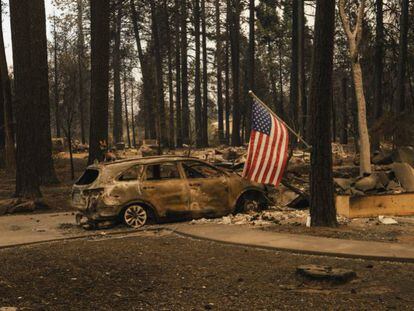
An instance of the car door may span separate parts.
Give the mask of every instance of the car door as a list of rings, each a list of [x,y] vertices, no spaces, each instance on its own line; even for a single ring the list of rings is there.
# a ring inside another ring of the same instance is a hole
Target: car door
[[[181,162],[183,170],[186,176],[189,185],[190,193],[190,208],[196,216],[199,213],[206,216],[219,216],[227,214],[230,210],[229,197],[228,177],[224,172],[208,164],[194,160]]]
[[[145,165],[143,174],[141,178],[140,189],[143,198],[157,208],[158,215],[162,217],[164,216],[185,215],[189,211],[189,188],[182,176],[176,162],[167,162],[163,163],[151,164]]]

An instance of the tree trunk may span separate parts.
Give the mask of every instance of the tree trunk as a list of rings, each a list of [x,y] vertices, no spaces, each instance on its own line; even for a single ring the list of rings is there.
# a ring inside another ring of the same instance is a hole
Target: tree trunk
[[[50,119],[50,108],[49,85],[47,44],[46,29],[46,20],[44,0],[31,1],[30,7],[31,21],[30,27],[31,35],[31,55],[33,74],[32,78],[38,83],[34,83],[34,93],[38,104],[37,108],[39,112],[39,117],[37,121],[38,140],[39,148],[37,167],[41,185],[58,183],[52,158],[51,126]]]
[[[126,73],[128,69],[124,66],[124,70],[125,70],[123,77],[124,99],[125,121],[127,133],[126,132],[127,136],[128,147],[131,148],[131,141],[130,128],[129,117],[128,104],[128,100],[127,93],[128,95],[127,82],[127,75]]]
[[[31,40],[32,32],[31,26],[35,19],[33,15],[32,6],[39,1],[27,0],[10,0],[10,12],[13,54],[14,76],[14,85],[16,100],[16,136],[17,140],[16,161],[16,196],[34,199],[41,196],[39,185],[40,181],[37,163],[40,158],[38,154],[40,152],[38,124],[32,121],[40,119],[39,103],[40,97],[38,93],[39,84],[35,72],[38,71],[38,63],[34,64],[32,60],[34,58]]]
[[[408,43],[408,33],[409,11],[409,0],[402,0],[401,5],[400,31],[399,53],[398,66],[398,71],[397,94],[397,102],[398,106],[396,110],[400,113],[403,113],[406,108],[405,92],[406,76],[407,53]]]
[[[229,17],[229,11],[228,13],[229,8],[227,8],[227,16],[226,29],[225,62],[225,141],[227,145],[230,143],[230,101],[231,103],[230,94],[230,65],[229,63],[230,51],[229,45],[230,47],[229,25],[230,20]]]
[[[240,146],[242,143],[240,135],[241,125],[240,97],[240,37],[240,21],[241,5],[240,0],[228,0],[230,4],[230,30],[231,52],[232,81],[233,83],[233,116],[232,137],[231,144],[234,146]]]
[[[248,46],[247,69],[247,92],[250,90],[255,91],[255,0],[249,0],[249,42]],[[251,120],[252,98],[245,93],[245,101],[246,105],[245,110],[246,114],[245,127],[246,125],[245,132],[250,133],[251,127]],[[245,139],[249,140],[250,134],[247,135],[245,135]]]
[[[313,141],[311,157],[310,212],[312,226],[337,226],[335,203],[333,195],[334,189],[333,185],[332,166],[331,132],[330,130],[331,120],[332,82],[334,43],[335,19],[335,1],[329,0],[317,0],[316,8],[314,50],[313,58],[310,100],[312,115],[312,133]]]
[[[91,118],[90,123],[90,146],[88,164],[92,163],[96,159],[101,162],[104,157],[104,153],[100,146],[100,141],[108,142],[108,96],[109,74],[109,50],[110,32],[109,30],[110,0],[90,0],[91,10],[91,101],[90,114]]]
[[[196,147],[198,148],[202,147],[203,143],[202,132],[202,109],[201,92],[200,65],[200,4],[200,0],[195,0],[194,13],[194,22],[195,58],[195,71],[194,84],[195,102],[194,106],[195,112],[195,120],[196,142]]]
[[[374,67],[374,109],[375,119],[377,120],[382,117],[383,111],[383,92],[382,88],[383,72],[383,46],[384,38],[383,15],[383,0],[376,0],[375,4],[376,6],[376,25],[375,44]],[[374,150],[380,150],[380,137],[376,133],[372,138],[373,143],[372,144]]]
[[[113,115],[113,139],[115,144],[119,143],[124,141],[123,132],[122,104],[121,83],[121,59],[120,50],[121,38],[122,16],[122,5],[118,3],[116,12],[114,32],[114,41],[112,65],[113,69],[114,100]]]
[[[360,175],[369,174],[371,173],[370,155],[370,144],[366,116],[366,102],[364,93],[362,72],[359,60],[359,49],[362,36],[362,26],[365,8],[365,0],[361,0],[359,6],[354,30],[351,30],[350,23],[345,11],[345,0],[339,0],[339,10],[342,23],[345,32],[348,39],[350,60],[351,62],[355,93],[357,102],[358,111],[357,113],[360,144]]]
[[[305,44],[305,20],[304,1],[299,1],[298,8],[298,100],[297,98],[298,107],[300,107],[300,114],[301,116],[298,122],[300,124],[299,129],[303,136],[306,136],[307,112],[306,87],[306,77],[305,50],[304,52]]]
[[[136,132],[136,122],[134,108],[134,102],[135,104],[134,96],[135,96],[134,92],[134,88],[133,79],[130,80],[131,98],[131,116],[132,134],[132,138],[133,146],[135,149],[137,145]]]
[[[154,114],[153,111],[153,106],[152,91],[151,86],[149,82],[151,80],[150,75],[150,71],[149,64],[146,64],[144,54],[142,48],[139,29],[138,18],[138,14],[136,10],[134,0],[130,0],[131,14],[131,18],[132,22],[137,46],[138,54],[141,70],[143,89],[144,101],[144,105],[143,109],[145,121],[144,122],[145,134],[145,138],[150,139],[154,139],[156,136],[155,122],[152,122]]]
[[[176,144],[178,148],[182,147],[183,141],[182,119],[181,98],[181,68],[180,37],[180,0],[175,0],[175,60],[175,68],[176,98]]]
[[[362,70],[359,61],[357,61],[352,63],[352,71],[354,80],[358,111],[357,110],[358,118],[358,125],[360,141],[360,175],[369,174],[371,173],[370,150],[370,145],[366,115],[366,105],[364,93],[363,86]]]
[[[78,72],[79,76],[78,80],[79,96],[78,108],[79,112],[80,120],[81,140],[84,145],[86,143],[85,122],[85,97],[86,99],[85,92],[84,83],[85,83],[84,79],[85,63],[85,43],[83,27],[83,17],[84,11],[83,0],[77,0],[77,11],[78,17],[77,15],[78,45]]]
[[[218,133],[219,143],[222,144],[225,142],[224,137],[223,109],[222,81],[222,41],[220,11],[220,0],[215,0],[215,11],[216,33],[216,71],[217,93],[217,97],[218,119]]]
[[[283,79],[283,71],[282,60],[283,62],[282,53],[282,49],[280,45],[278,49],[279,59],[279,90],[280,98],[279,103],[277,111],[276,109],[278,115],[282,118],[284,118],[285,114],[284,105],[284,98]]]
[[[167,3],[168,2],[164,1],[164,18],[167,35],[167,50],[168,72],[168,83],[169,105],[169,127],[168,125],[169,133],[168,137],[170,149],[175,149],[175,137],[174,114],[174,102],[173,79],[173,74],[172,51],[171,47],[172,43],[169,20]]]
[[[56,17],[54,17],[53,33],[54,39],[54,93],[55,115],[56,136],[61,138],[61,125],[60,120],[59,89],[59,81],[58,60],[58,45],[57,41],[56,22]]]
[[[205,0],[201,0],[201,16],[202,38],[202,52],[203,74],[202,72],[203,80],[203,96],[202,119],[202,143],[203,147],[208,147],[208,77],[207,72],[208,68],[207,61],[207,42],[206,25]]]
[[[182,105],[182,133],[183,143],[188,144],[190,143],[190,134],[189,130],[190,122],[189,113],[188,84],[188,75],[187,52],[188,45],[187,42],[187,0],[182,0],[181,3],[181,83]]]
[[[290,88],[290,115],[291,125],[296,129],[298,125],[298,108],[299,76],[299,53],[298,49],[299,43],[298,31],[299,27],[298,18],[299,0],[292,0],[292,29],[291,54],[292,52],[291,61],[291,65]]]
[[[341,115],[342,119],[341,126],[340,143],[343,144],[348,144],[348,95],[347,91],[348,85],[347,78],[345,75],[342,79],[342,87],[341,85],[343,101],[342,104],[342,113]]]
[[[10,173],[14,173],[16,168],[16,156],[14,135],[13,120],[12,98],[11,91],[11,86],[10,79],[8,73],[8,69],[5,51],[3,33],[2,27],[0,27],[0,72],[1,88],[3,100],[3,113],[4,135],[4,158],[6,171]],[[0,7],[0,25],[2,25],[2,11]]]
[[[160,46],[159,32],[158,25],[159,21],[157,9],[155,4],[155,0],[151,0],[151,9],[152,31],[154,46],[155,63],[156,71],[156,82],[157,88],[156,97],[158,105],[158,109],[157,114],[158,124],[159,142],[160,146],[168,146],[168,142],[166,125],[165,112],[164,90],[163,83],[163,78],[162,59],[161,55]]]

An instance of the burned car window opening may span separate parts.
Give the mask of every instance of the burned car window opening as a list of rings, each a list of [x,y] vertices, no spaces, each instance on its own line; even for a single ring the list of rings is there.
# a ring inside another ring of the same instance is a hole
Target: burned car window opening
[[[221,177],[223,174],[218,170],[210,166],[197,162],[184,162],[183,165],[184,170],[187,177],[188,178],[192,179],[197,178],[212,178]]]
[[[139,175],[141,170],[140,171],[141,166],[139,164],[128,169],[123,173],[121,175],[118,179],[120,181],[134,181],[138,180]]]
[[[146,167],[144,180],[149,181],[163,180],[170,179],[177,179],[181,178],[178,169],[177,165],[172,163],[164,163],[166,164],[161,164],[149,165]]]
[[[97,178],[99,174],[99,171],[94,169],[86,169],[84,173],[75,184],[78,185],[88,185],[93,183]]]

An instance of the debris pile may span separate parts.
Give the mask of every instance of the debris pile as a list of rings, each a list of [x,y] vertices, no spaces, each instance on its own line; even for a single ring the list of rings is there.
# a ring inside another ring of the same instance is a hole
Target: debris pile
[[[225,216],[221,218],[209,219],[203,218],[196,220],[192,220],[189,224],[205,224],[210,223],[232,225],[252,225],[256,226],[279,225],[283,225],[287,224],[300,226],[304,226],[309,215],[308,210],[298,210],[286,207],[271,207],[271,208],[263,211],[257,212],[242,213],[238,214]],[[343,224],[349,222],[349,220],[338,215],[338,222]]]
[[[48,209],[48,207],[43,201],[39,199],[35,200],[27,200],[20,198],[15,198],[11,199],[6,199],[0,200],[0,215],[28,212],[32,212],[39,209]]]

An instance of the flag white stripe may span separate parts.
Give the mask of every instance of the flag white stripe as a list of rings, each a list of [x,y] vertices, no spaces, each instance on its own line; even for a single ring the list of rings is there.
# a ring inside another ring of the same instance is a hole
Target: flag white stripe
[[[282,166],[285,156],[286,141],[287,136],[286,129],[285,127],[282,128],[283,132],[283,135],[282,146],[280,149],[280,151],[279,162],[277,166],[277,170],[274,178],[272,182],[272,184],[275,184],[279,178],[279,176],[281,172]]]
[[[276,163],[277,152],[273,155],[271,165],[270,167],[272,168],[268,171],[265,181],[266,184],[269,184],[272,173],[274,169],[275,161]],[[280,139],[282,133],[281,128],[281,126],[279,122],[275,122],[278,128],[277,133],[276,143],[275,146],[275,150],[279,149],[279,145]]]
[[[263,176],[266,172],[266,168],[268,164],[270,155],[272,152],[272,147],[274,138],[275,126],[274,118],[272,116],[271,120],[272,124],[271,131],[270,135],[267,140],[268,144],[266,152],[266,156],[262,166],[262,169],[258,177],[258,180],[263,180]]]

